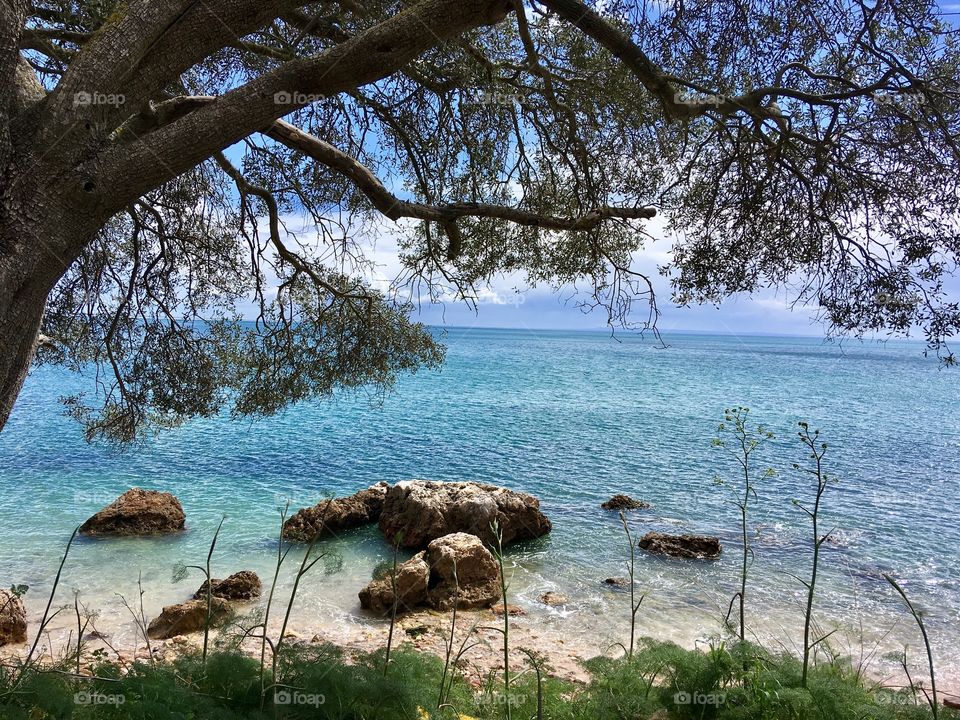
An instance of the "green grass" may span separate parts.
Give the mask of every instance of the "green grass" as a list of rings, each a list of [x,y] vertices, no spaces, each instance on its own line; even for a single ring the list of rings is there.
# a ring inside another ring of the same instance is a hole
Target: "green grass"
[[[596,658],[585,663],[592,680],[581,686],[546,676],[538,687],[535,672],[517,673],[511,684],[510,698],[504,698],[502,678],[493,674],[482,688],[472,688],[458,675],[450,689],[448,707],[436,710],[436,699],[444,669],[441,659],[402,648],[393,653],[390,673],[383,675],[384,652],[365,653],[347,660],[339,649],[324,645],[287,647],[277,666],[280,687],[261,702],[258,660],[233,652],[212,650],[204,667],[200,653],[184,656],[171,663],[137,664],[124,676],[112,662],[96,664],[94,678],[79,679],[68,674],[67,667],[28,670],[15,687],[15,672],[7,671],[0,678],[0,716],[5,720],[44,720],[48,718],[166,720],[228,720],[278,718],[329,718],[339,720],[415,720],[423,717],[417,708],[424,708],[432,719],[453,720],[459,714],[480,719],[500,720],[507,717],[508,704],[514,718],[536,718],[540,694],[544,718],[551,720],[711,720],[907,720],[933,717],[922,698],[864,686],[850,667],[839,661],[812,666],[806,690],[801,686],[802,664],[797,658],[770,654],[755,646],[717,644],[706,652],[686,650],[674,644],[642,639],[632,659]],[[274,694],[286,691],[298,702],[274,703]],[[955,711],[942,710],[942,718],[960,718]],[[82,704],[91,697],[101,702]]]

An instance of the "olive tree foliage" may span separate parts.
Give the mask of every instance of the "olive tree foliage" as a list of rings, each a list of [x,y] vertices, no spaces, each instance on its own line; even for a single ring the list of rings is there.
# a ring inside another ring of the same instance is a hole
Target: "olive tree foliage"
[[[529,285],[578,286],[580,302],[601,308],[612,325],[654,328],[659,312],[650,279],[637,271],[631,257],[651,241],[649,220],[658,214],[674,245],[665,272],[677,304],[716,302],[731,294],[784,285],[803,305],[815,305],[837,333],[924,330],[930,349],[951,363],[946,341],[958,330],[960,312],[943,284],[956,265],[958,249],[958,56],[954,30],[923,0],[674,0],[666,3],[641,0],[434,0],[302,2],[298,0],[4,0],[0,6],[0,428],[7,418],[32,361],[97,370],[90,397],[67,400],[91,436],[129,442],[151,429],[227,409],[240,416],[268,415],[296,401],[351,387],[388,388],[399,373],[442,362],[443,350],[425,328],[410,321],[411,302],[454,297],[467,302],[501,273],[522,276]],[[398,235],[403,272],[388,293],[369,284],[369,239],[386,232]],[[255,324],[239,323],[238,306],[252,298],[258,310]]]

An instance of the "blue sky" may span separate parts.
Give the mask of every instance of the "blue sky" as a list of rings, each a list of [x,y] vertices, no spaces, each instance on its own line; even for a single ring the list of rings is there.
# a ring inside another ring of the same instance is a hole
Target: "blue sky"
[[[586,313],[576,306],[576,298],[544,291],[525,292],[523,303],[516,303],[513,297],[506,296],[480,302],[475,311],[461,302],[448,301],[440,305],[423,305],[417,317],[428,324],[435,325],[544,329],[603,329],[607,327],[605,314],[598,310]],[[663,332],[709,332],[721,334],[770,334],[823,336],[826,328],[812,319],[809,312],[788,310],[784,302],[771,295],[766,298],[734,297],[719,307],[703,306],[685,308],[672,305],[666,295],[660,299],[661,316],[657,326]]]
[[[708,332],[724,334],[770,334],[824,336],[826,326],[816,321],[814,308],[789,309],[788,300],[793,299],[782,291],[766,290],[752,297],[745,294],[729,297],[720,307],[708,306],[678,307],[670,301],[669,281],[658,273],[657,267],[669,262],[672,239],[667,236],[661,221],[653,220],[646,229],[654,239],[634,255],[633,269],[647,275],[653,281],[661,314],[657,327],[664,332]],[[589,298],[572,287],[557,292],[546,286],[529,289],[521,276],[495,278],[490,287],[479,291],[475,310],[463,302],[452,299],[433,305],[424,297],[420,303],[417,318],[431,325],[466,326],[510,328],[600,330],[608,328],[606,314],[600,309],[585,313],[578,303]],[[387,223],[381,226],[375,243],[367,254],[377,267],[370,277],[376,287],[386,290],[400,272],[395,237]],[[634,305],[635,320],[642,321],[646,316],[646,307],[641,301]]]
[[[707,306],[678,307],[670,301],[669,281],[657,273],[657,267],[669,263],[672,240],[667,237],[658,218],[649,224],[647,230],[655,239],[635,255],[633,268],[645,273],[653,281],[661,314],[657,326],[663,332],[705,332],[736,335],[767,334],[823,337],[828,329],[826,324],[816,319],[816,308],[799,305],[791,309],[790,301],[794,299],[789,290],[765,289],[753,295],[741,294],[727,298],[719,307]],[[414,317],[428,324],[439,326],[595,330],[609,329],[602,309],[584,313],[577,301],[588,299],[570,287],[557,292],[547,287],[527,288],[522,277],[495,278],[489,288],[481,289],[475,308],[453,298],[437,304],[422,297]],[[374,271],[364,273],[375,286],[386,291],[400,272],[396,243],[389,226],[383,225],[375,238],[369,238],[368,257],[375,263]],[[960,18],[960,2],[944,2],[939,7],[945,19],[955,26]],[[960,298],[960,278],[951,278],[945,285],[951,298]],[[380,178],[397,194],[404,195],[402,188],[393,188],[395,178]],[[645,318],[645,307],[639,302],[635,304],[638,322]],[[253,311],[251,306],[244,309],[246,315]],[[912,336],[922,338],[922,333],[915,332]],[[294,227],[298,221],[290,218]]]
[[[718,308],[713,306],[679,307],[670,302],[669,281],[657,273],[657,266],[667,263],[672,240],[666,237],[655,220],[647,229],[655,239],[634,256],[633,268],[646,274],[653,281],[661,313],[658,327],[665,332],[689,331],[731,334],[775,334],[824,336],[826,327],[815,321],[813,308],[789,310],[786,294],[769,290],[752,297],[745,295],[732,296]],[[607,329],[606,316],[602,309],[584,313],[578,302],[589,298],[570,287],[557,292],[546,286],[528,288],[522,276],[495,278],[490,287],[479,291],[475,310],[463,302],[451,299],[433,304],[422,297],[416,317],[431,325],[545,329]],[[368,255],[377,265],[372,277],[375,286],[385,290],[400,271],[395,241],[389,228],[384,228]],[[646,317],[646,306],[639,301],[635,306],[635,320],[640,321]]]
[[[657,327],[662,333],[695,332],[736,335],[766,334],[825,337],[828,327],[816,319],[816,308],[800,305],[789,307],[793,297],[787,289],[765,289],[753,295],[740,294],[729,297],[718,307],[711,305],[684,307],[674,305],[670,300],[669,281],[657,272],[657,267],[668,263],[672,242],[655,219],[647,228],[653,239],[634,255],[633,269],[645,273],[653,281],[661,314]],[[417,303],[416,319],[433,326],[569,330],[607,330],[606,315],[601,309],[585,312],[579,304],[589,298],[572,287],[556,291],[546,286],[528,288],[522,276],[495,278],[489,287],[479,289],[475,308],[451,297],[433,304],[424,294]],[[358,240],[373,268],[362,273],[373,286],[388,292],[401,271],[394,225],[383,219],[373,234]],[[287,227],[301,229],[296,233],[302,242],[309,233],[301,224],[305,219],[287,216]],[[639,300],[635,305],[634,318],[638,323],[646,317],[646,306]],[[953,297],[960,296],[960,279],[956,278],[945,284]],[[242,308],[245,316],[254,317],[253,304]],[[270,277],[267,284],[276,287],[277,281]],[[914,333],[913,338],[922,339],[922,333]]]

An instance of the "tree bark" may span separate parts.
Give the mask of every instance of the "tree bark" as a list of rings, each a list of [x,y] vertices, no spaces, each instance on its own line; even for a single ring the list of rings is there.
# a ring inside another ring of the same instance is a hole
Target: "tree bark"
[[[18,273],[0,274],[0,295],[3,299],[3,304],[0,308],[0,346],[3,350],[0,354],[0,432],[4,428],[27,374],[34,355],[47,289],[35,282],[20,283],[16,278]]]
[[[16,167],[38,168],[43,166],[20,157],[0,179],[0,432],[5,426],[32,362],[48,294],[82,249],[85,240],[93,236],[106,218],[92,217],[58,197],[55,184],[39,183],[34,172],[15,172]]]

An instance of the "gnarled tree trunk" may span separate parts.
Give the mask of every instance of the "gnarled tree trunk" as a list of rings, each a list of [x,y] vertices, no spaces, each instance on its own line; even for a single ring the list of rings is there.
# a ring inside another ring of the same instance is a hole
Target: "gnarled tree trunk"
[[[5,426],[33,359],[47,296],[82,248],[84,241],[97,231],[81,220],[85,216],[80,208],[72,208],[69,200],[56,194],[56,182],[45,176],[43,163],[17,156],[15,152],[0,180],[0,431]],[[20,167],[28,168],[25,172],[13,171]]]
[[[8,272],[0,272],[0,345],[4,349],[0,356],[0,431],[5,426],[28,371],[33,357],[42,316],[46,291],[42,284],[17,272],[19,263],[17,258],[5,258],[11,265]]]

